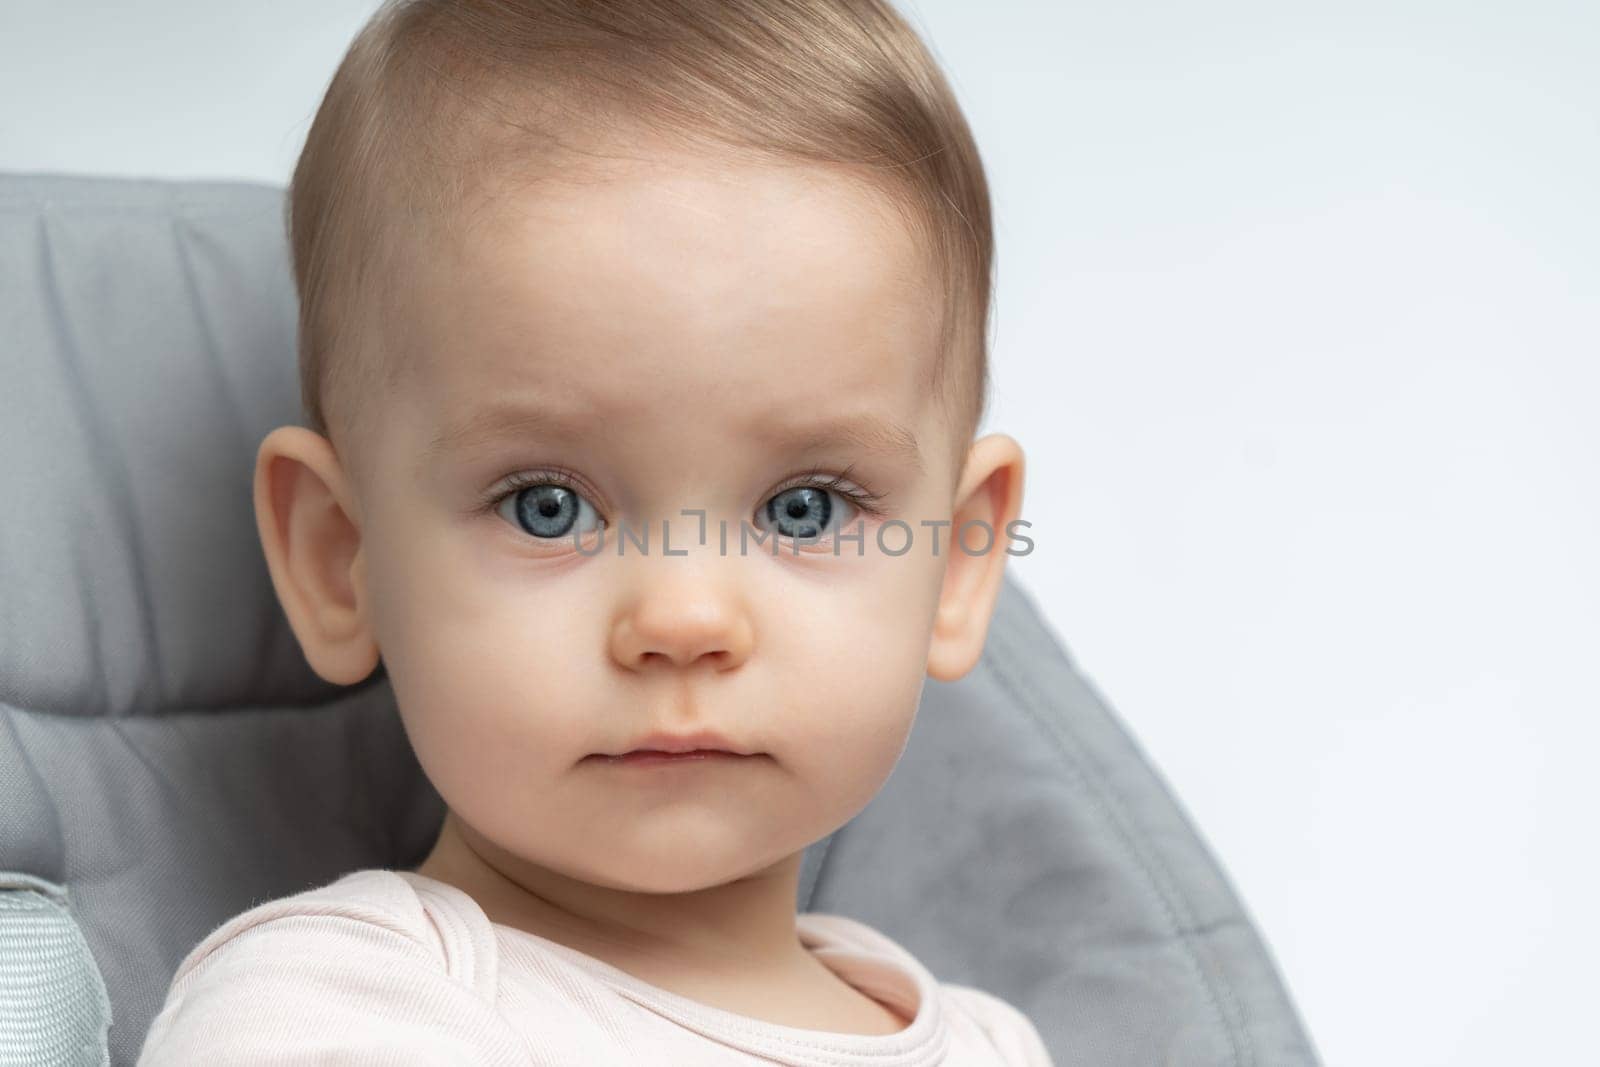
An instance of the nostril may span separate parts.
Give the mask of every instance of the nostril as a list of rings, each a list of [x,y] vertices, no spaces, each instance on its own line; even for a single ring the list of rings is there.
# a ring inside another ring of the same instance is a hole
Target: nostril
[[[719,669],[726,668],[732,660],[732,654],[725,650],[714,650],[686,657],[667,652],[648,650],[640,654],[640,664],[645,665],[660,663],[670,665],[682,662],[685,665],[705,663]]]

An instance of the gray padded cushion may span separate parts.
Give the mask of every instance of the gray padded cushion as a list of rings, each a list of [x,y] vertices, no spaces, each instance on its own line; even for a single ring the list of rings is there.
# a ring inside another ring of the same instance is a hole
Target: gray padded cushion
[[[9,518],[0,534],[0,866],[69,886],[77,920],[111,995],[110,1062],[131,1065],[178,961],[211,928],[249,906],[373,866],[410,867],[426,854],[443,809],[408,748],[383,671],[355,687],[330,687],[308,669],[273,593],[254,529],[250,479],[256,446],[270,427],[300,420],[293,351],[294,313],[278,188],[249,184],[0,175],[0,492]],[[922,711],[903,758],[882,793],[849,825],[807,851],[799,906],[858,917],[905,944],[941,978],[993,991],[1031,1015],[1059,1064],[1311,1065],[1316,1059],[1266,949],[1227,881],[1160,779],[1043,624],[1025,593],[1007,579],[982,664],[959,684],[927,683]]]

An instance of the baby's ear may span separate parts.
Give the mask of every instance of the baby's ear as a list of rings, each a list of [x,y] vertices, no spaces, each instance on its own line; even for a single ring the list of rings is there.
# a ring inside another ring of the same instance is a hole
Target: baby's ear
[[[1026,463],[1020,445],[1006,434],[989,434],[972,444],[955,496],[948,557],[928,655],[928,674],[939,681],[956,681],[970,671],[981,655],[1003,576],[1009,542],[1008,525],[1020,516]]]
[[[276,593],[307,660],[319,676],[332,683],[346,685],[363,681],[376,667],[379,655],[368,616],[360,530],[348,481],[328,439],[301,426],[281,426],[269,433],[258,448],[254,477],[254,503],[258,530]]]

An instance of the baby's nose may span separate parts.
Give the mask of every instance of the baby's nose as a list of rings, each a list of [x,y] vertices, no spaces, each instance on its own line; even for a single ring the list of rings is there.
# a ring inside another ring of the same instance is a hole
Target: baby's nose
[[[703,585],[693,588],[672,584],[645,592],[628,608],[620,613],[613,626],[611,640],[613,658],[627,669],[638,670],[652,665],[686,667],[693,665],[709,665],[721,670],[732,669],[747,660],[753,643],[753,624],[735,595],[727,591]]]

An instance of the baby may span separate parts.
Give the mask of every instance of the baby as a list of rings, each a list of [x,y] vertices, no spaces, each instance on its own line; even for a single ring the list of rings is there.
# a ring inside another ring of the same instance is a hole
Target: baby
[[[1010,436],[974,437],[984,409],[992,250],[990,202],[977,150],[951,91],[921,41],[885,0],[421,0],[385,4],[351,45],[315,118],[289,192],[306,426],[277,427],[260,446],[254,480],[258,526],[276,592],[310,665],[329,682],[354,685],[385,667],[408,739],[448,810],[433,849],[415,870],[368,869],[249,910],[212,931],[180,964],[139,1064],[946,1065],[1049,1064],[1039,1033],[1018,1009],[987,992],[938,981],[902,946],[861,922],[796,909],[803,851],[859,814],[886,781],[905,747],[926,678],[960,679],[979,659],[1022,499],[1024,455]]]

